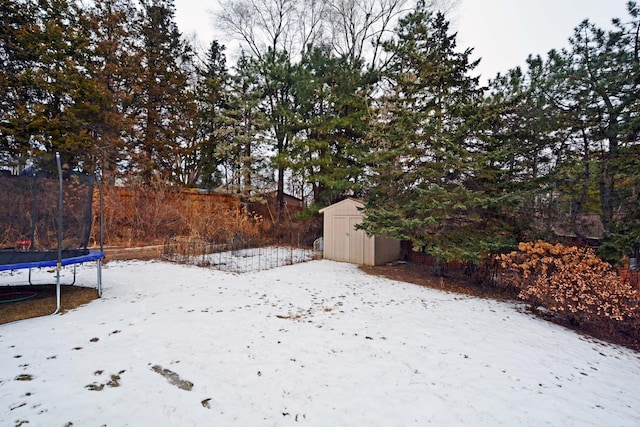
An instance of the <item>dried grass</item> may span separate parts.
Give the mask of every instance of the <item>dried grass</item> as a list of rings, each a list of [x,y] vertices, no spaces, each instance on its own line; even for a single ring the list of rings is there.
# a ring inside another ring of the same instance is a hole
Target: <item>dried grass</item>
[[[36,292],[37,295],[33,298],[27,300],[15,302],[9,302],[0,304],[0,324],[31,318],[43,316],[52,314],[56,308],[56,289],[55,285],[29,285],[27,286],[4,286],[0,289],[2,293],[21,292]],[[63,313],[88,303],[99,297],[95,288],[65,285],[61,287],[61,312]]]
[[[104,187],[104,240],[106,245],[124,247],[146,246],[163,243],[166,239],[174,237],[197,238],[209,241],[219,239],[225,239],[235,234],[252,235],[261,235],[265,228],[262,218],[254,215],[244,209],[238,198],[228,194],[191,192],[160,184],[132,187]],[[99,225],[96,217],[93,228],[94,241],[98,238]],[[98,203],[97,197],[94,203]]]

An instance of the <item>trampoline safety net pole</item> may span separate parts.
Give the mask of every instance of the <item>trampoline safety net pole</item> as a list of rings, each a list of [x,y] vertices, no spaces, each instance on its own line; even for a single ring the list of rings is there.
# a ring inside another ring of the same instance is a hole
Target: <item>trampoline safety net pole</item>
[[[58,207],[58,211],[57,250],[57,256],[58,256],[56,268],[56,310],[53,314],[59,313],[61,306],[61,300],[60,279],[62,263],[62,238],[63,216],[63,180],[60,154],[56,153],[56,162],[58,171],[59,185]]]
[[[104,199],[101,178],[102,173],[99,177],[96,175],[97,182],[99,194],[99,211],[100,219],[99,228],[100,250],[104,254],[104,240],[103,236],[104,226]],[[98,259],[97,264],[97,279],[98,297],[102,297],[102,273],[101,269],[102,265],[102,259]]]

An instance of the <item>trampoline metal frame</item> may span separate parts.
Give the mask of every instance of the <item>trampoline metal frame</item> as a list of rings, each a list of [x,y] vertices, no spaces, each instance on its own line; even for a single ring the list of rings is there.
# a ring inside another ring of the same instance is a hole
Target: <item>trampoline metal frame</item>
[[[88,254],[76,257],[62,258],[60,262],[60,267],[72,265],[74,266],[74,282],[70,284],[75,284],[75,269],[78,264],[93,261],[97,261],[97,288],[99,298],[102,294],[102,281],[101,272],[102,260],[105,256],[104,252],[100,251],[90,250]],[[35,262],[0,265],[0,271],[12,271],[16,270],[29,269],[29,282],[31,285],[31,270],[37,268],[56,267],[56,272],[58,275],[58,259],[53,260],[39,261]],[[57,281],[56,285],[58,286],[59,277],[56,277]]]

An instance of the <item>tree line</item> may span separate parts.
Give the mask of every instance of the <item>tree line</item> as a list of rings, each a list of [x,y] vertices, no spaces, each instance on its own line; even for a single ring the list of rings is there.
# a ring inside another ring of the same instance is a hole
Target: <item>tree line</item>
[[[107,182],[161,182],[176,186],[219,188],[248,195],[275,191],[281,206],[285,191],[310,201],[311,211],[349,196],[364,199],[366,216],[363,226],[368,232],[406,239],[439,259],[481,262],[485,255],[509,250],[519,242],[544,237],[564,229],[591,244],[594,236],[583,223],[587,215],[599,217],[605,237],[600,250],[610,259],[637,254],[640,238],[640,100],[640,12],[635,2],[628,3],[628,15],[604,30],[585,20],[574,31],[567,48],[528,58],[526,68],[517,67],[481,86],[471,48],[460,48],[443,10],[450,4],[445,1],[367,0],[221,0],[216,26],[241,44],[236,64],[228,65],[224,44],[214,40],[202,53],[177,30],[173,0],[96,0],[88,5],[75,0],[5,0],[0,7],[0,164],[21,165],[43,153],[60,152],[70,167],[89,172],[99,171]]]

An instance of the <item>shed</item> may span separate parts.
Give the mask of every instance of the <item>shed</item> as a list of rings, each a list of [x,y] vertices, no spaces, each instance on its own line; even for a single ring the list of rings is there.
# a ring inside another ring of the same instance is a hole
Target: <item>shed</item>
[[[324,215],[324,227],[323,236],[324,242],[323,255],[325,259],[368,265],[379,265],[400,259],[400,240],[379,236],[368,237],[363,230],[356,229],[356,225],[362,222],[363,214],[360,208],[364,207],[364,203],[355,199],[349,198],[324,208],[318,211]]]

